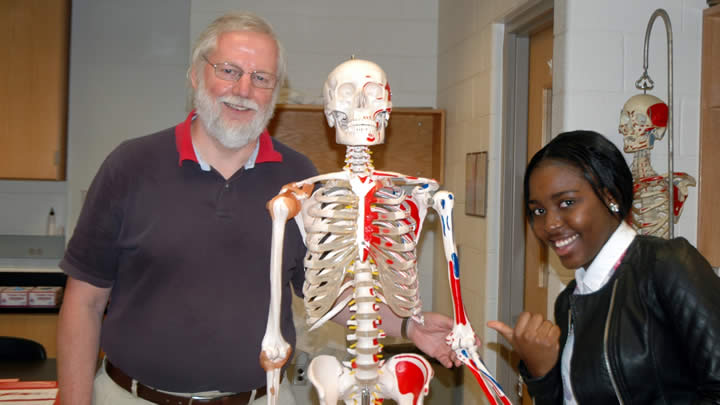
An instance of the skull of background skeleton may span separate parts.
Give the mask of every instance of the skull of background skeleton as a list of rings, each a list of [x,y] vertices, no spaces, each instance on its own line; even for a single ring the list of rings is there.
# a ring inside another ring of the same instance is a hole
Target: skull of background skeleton
[[[325,107],[325,113],[329,127],[336,127],[336,143],[354,146],[369,146],[383,143],[392,105],[391,100],[391,93],[385,72],[376,64],[367,60],[352,59],[337,66],[329,75],[324,85],[323,91]]]
[[[654,96],[645,94],[640,94],[632,97],[626,102],[621,112],[619,128],[619,132],[624,136],[624,152],[631,153],[641,150],[653,148],[655,140],[661,140],[664,135],[666,129],[668,117],[668,106],[660,99]]]

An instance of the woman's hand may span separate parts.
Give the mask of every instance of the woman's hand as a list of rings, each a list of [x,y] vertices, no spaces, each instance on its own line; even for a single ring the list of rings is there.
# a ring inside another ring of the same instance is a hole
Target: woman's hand
[[[524,362],[533,377],[541,377],[547,374],[557,363],[559,356],[559,340],[561,333],[560,328],[540,314],[532,314],[524,311],[519,317],[514,329],[499,321],[490,321],[487,325],[502,335],[512,346]]]

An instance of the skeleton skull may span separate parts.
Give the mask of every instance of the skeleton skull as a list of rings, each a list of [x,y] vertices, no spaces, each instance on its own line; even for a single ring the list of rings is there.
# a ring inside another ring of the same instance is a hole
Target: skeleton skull
[[[661,140],[664,135],[666,129],[668,118],[668,106],[660,99],[654,96],[645,94],[640,94],[632,97],[626,102],[621,112],[619,128],[619,132],[624,136],[624,152],[631,153],[641,150],[653,148],[655,140]]]
[[[352,59],[337,66],[330,74],[324,85],[323,91],[325,107],[325,113],[329,126],[336,128],[336,143],[354,146],[369,146],[383,143],[385,131],[389,118],[392,104],[390,88],[384,71],[375,63],[364,60]]]

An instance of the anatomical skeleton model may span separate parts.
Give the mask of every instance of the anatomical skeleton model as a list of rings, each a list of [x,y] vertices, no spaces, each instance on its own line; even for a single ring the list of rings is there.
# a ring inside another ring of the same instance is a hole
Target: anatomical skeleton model
[[[660,99],[652,95],[640,94],[632,97],[626,102],[621,113],[619,131],[624,136],[624,152],[634,154],[631,167],[634,183],[632,219],[633,226],[641,234],[651,235],[669,238],[669,212],[668,175],[657,175],[651,164],[651,153],[655,140],[661,140],[665,132],[668,118],[668,106]],[[673,222],[677,223],[688,194],[688,187],[696,185],[695,178],[683,172],[673,172]]]
[[[336,128],[336,141],[347,146],[345,167],[339,172],[320,175],[283,186],[279,195],[267,204],[273,219],[271,258],[271,297],[267,328],[262,344],[261,363],[266,371],[270,405],[275,404],[281,368],[290,357],[291,348],[280,333],[280,312],[282,241],[286,221],[294,217],[306,242],[304,302],[308,322],[314,330],[347,306],[354,314],[348,322],[348,352],[355,358],[344,364],[330,355],[321,355],[314,358],[308,368],[309,378],[314,385],[322,404],[332,405],[341,400],[348,404],[381,404],[384,398],[392,398],[399,404],[422,404],[434,372],[428,361],[416,354],[399,354],[386,361],[382,360],[380,339],[386,336],[380,328],[379,303],[385,303],[396,315],[423,322],[418,291],[416,246],[429,206],[439,213],[442,223],[443,241],[453,299],[455,326],[445,340],[475,375],[492,404],[510,403],[478,357],[474,331],[467,319],[460,294],[459,269],[452,224],[453,194],[438,190],[438,183],[434,180],[375,170],[370,159],[369,146],[382,144],[391,109],[391,93],[384,71],[373,62],[353,59],[341,64],[332,71],[324,85],[325,112],[329,125]]]

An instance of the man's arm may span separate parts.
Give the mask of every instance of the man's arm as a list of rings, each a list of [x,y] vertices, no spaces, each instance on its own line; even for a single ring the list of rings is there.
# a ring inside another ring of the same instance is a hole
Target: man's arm
[[[58,323],[58,375],[61,405],[90,405],[92,396],[93,383],[99,351],[100,328],[104,311],[111,289],[96,287],[88,283],[68,277]]]
[[[451,318],[442,314],[434,312],[423,312],[424,324],[419,324],[410,318],[407,319],[407,338],[412,341],[415,346],[426,354],[434,358],[447,368],[455,366],[461,366],[462,363],[445,339],[452,331],[454,324]],[[394,336],[401,336],[400,330],[403,318],[397,317],[390,309],[383,305],[387,311],[386,315],[382,317],[384,328],[389,335]],[[480,347],[480,341],[476,337],[476,344]],[[381,309],[381,313],[385,312]]]

